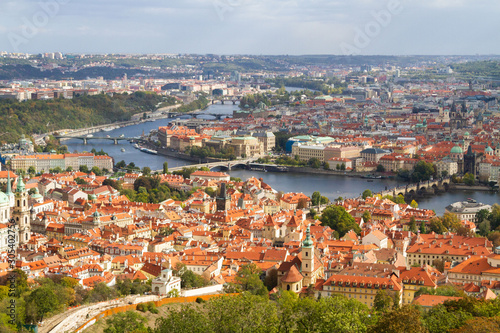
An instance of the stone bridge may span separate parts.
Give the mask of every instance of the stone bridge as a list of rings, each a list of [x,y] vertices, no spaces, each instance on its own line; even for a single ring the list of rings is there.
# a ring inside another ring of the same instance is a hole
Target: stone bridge
[[[377,193],[381,195],[382,197],[387,195],[392,196],[396,196],[401,195],[405,197],[414,197],[418,195],[434,194],[440,191],[447,191],[451,182],[451,177],[433,180],[425,181],[391,189]]]
[[[193,167],[198,169],[202,167],[206,167],[212,170],[218,168],[224,169],[229,171],[234,167],[247,167],[249,163],[251,163],[257,160],[257,158],[251,158],[247,159],[237,160],[230,161],[226,160],[215,162],[198,164],[181,166],[179,167],[173,167],[168,169],[169,172],[180,171],[184,168],[193,168]],[[162,173],[164,170],[157,170],[157,172]]]

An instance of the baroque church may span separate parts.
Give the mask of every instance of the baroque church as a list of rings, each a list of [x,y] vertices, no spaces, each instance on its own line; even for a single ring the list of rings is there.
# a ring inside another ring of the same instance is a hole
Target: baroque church
[[[18,177],[17,186],[13,193],[10,174],[8,171],[7,178],[6,194],[0,191],[0,224],[8,225],[12,219],[15,221],[16,241],[16,246],[28,243],[31,236],[31,222],[33,218],[32,210],[30,204],[29,195],[24,183],[20,177]],[[8,245],[8,232],[2,232],[0,238],[0,248],[3,249]],[[8,231],[8,228],[3,228]]]

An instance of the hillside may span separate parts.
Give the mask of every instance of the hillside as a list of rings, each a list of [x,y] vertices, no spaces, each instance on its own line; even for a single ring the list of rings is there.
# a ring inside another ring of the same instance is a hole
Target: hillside
[[[154,110],[157,104],[163,101],[162,97],[154,93],[136,92],[130,95],[126,94],[116,94],[112,97],[104,94],[90,96],[86,95],[67,99],[57,99],[42,101],[31,100],[22,102],[16,100],[6,99],[0,100],[0,133],[4,133],[0,140],[6,142],[16,142],[22,134],[44,133],[67,128],[81,128],[96,125],[129,120],[133,114]]]

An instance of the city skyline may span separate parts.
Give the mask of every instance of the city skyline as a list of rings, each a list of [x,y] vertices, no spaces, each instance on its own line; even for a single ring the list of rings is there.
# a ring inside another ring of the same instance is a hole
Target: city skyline
[[[435,55],[446,54],[500,54],[500,48],[489,42],[489,31],[497,31],[498,23],[494,20],[500,13],[500,4],[489,0],[475,1],[429,1],[389,0],[385,1],[359,0],[348,2],[316,0],[302,1],[190,0],[177,3],[148,0],[140,1],[88,1],[83,3],[67,0],[21,1],[8,1],[0,4],[2,22],[0,32],[3,36],[0,46],[2,51],[33,53],[56,51],[67,53],[144,53],[285,54],[295,55],[310,54],[402,55],[417,54]]]

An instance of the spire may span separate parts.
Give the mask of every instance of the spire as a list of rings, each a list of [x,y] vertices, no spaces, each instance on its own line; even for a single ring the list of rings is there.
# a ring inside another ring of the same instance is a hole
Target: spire
[[[313,241],[311,240],[310,233],[310,226],[308,226],[306,232],[306,238],[303,243],[303,247],[311,248],[313,245]]]
[[[12,193],[11,182],[10,175],[10,171],[8,171],[7,180],[7,186],[6,193],[7,195],[11,195]]]
[[[25,191],[25,185],[23,181],[21,176],[19,176],[19,179],[17,185],[16,192],[21,193]]]

